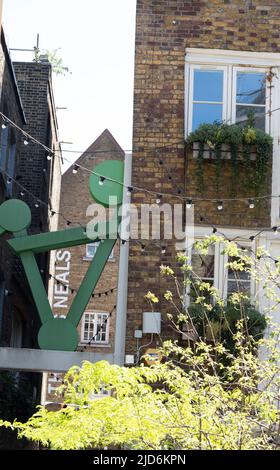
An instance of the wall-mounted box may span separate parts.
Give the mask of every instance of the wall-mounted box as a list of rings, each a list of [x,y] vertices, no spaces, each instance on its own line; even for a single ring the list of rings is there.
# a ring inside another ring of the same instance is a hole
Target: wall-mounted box
[[[128,365],[134,365],[135,361],[134,355],[125,355],[125,364]]]
[[[161,332],[161,313],[159,312],[143,312],[143,334],[160,334]]]

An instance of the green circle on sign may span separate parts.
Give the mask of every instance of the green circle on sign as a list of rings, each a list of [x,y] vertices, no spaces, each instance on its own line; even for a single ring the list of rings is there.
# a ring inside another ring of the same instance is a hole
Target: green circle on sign
[[[90,178],[90,192],[95,201],[106,207],[109,207],[109,205],[118,205],[122,204],[123,192],[124,164],[122,161],[114,160],[109,160],[101,163],[95,166],[93,170],[96,174],[92,174]]]
[[[18,232],[25,229],[30,226],[31,222],[31,212],[29,206],[24,202],[20,200],[16,199],[11,199],[4,202],[0,207],[0,221],[1,225],[6,231],[11,232]]]
[[[63,318],[53,318],[42,325],[39,331],[38,338],[38,342],[41,349],[51,350],[70,351],[75,351],[78,345],[78,335],[76,327],[68,320]]]

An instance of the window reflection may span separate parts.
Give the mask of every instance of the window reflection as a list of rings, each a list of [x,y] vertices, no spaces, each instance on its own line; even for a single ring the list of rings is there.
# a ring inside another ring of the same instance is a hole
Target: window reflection
[[[207,254],[203,255],[198,252],[194,251],[192,255],[192,268],[195,275],[193,276],[192,283],[190,290],[190,296],[192,301],[195,301],[198,295],[204,295],[207,302],[211,302],[211,297],[208,291],[199,292],[198,287],[201,281],[210,284],[212,287],[214,284],[214,272],[215,254],[215,250],[214,246],[210,246]]]
[[[222,121],[223,115],[223,88],[224,72],[220,70],[194,70],[194,77],[193,112],[192,129],[194,130],[199,127],[200,124],[205,123],[212,123],[215,121]]]
[[[251,279],[250,272],[246,270],[246,266],[243,271],[235,269],[230,265],[228,267],[228,274],[227,293],[228,297],[234,293],[241,293],[241,292],[250,296],[251,284]],[[238,258],[230,257],[229,259],[229,263],[233,263],[235,261],[239,262],[240,260]]]
[[[265,116],[266,110],[265,103],[266,77],[265,73],[247,72],[237,72],[237,81],[236,104],[236,122],[241,124],[243,126],[247,125],[248,121],[248,116],[252,113],[254,120],[254,126],[265,131]]]

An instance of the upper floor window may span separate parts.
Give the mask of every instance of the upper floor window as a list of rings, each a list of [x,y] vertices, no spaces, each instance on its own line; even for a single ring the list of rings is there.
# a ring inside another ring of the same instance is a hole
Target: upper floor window
[[[202,123],[213,123],[214,121],[230,123],[240,123],[243,127],[247,123],[248,117],[252,116],[255,127],[266,130],[267,72],[262,69],[250,69],[230,65],[226,66],[216,67],[204,65],[191,65],[190,70],[188,122],[189,131],[195,131]]]
[[[255,123],[255,127],[265,130],[266,100],[266,82],[267,80],[265,72],[257,71],[244,71],[244,70],[234,68],[234,83],[236,87],[234,104],[235,106],[235,121],[245,126],[247,122],[247,116],[251,113],[254,117]]]
[[[249,116],[253,115],[255,127],[259,128],[273,135],[279,135],[279,112],[269,113],[279,108],[280,104],[279,82],[280,72],[280,59],[278,54],[271,53],[209,49],[186,48],[186,69],[185,78],[186,86],[185,107],[186,113],[185,117],[186,135],[195,130],[203,123],[224,122],[228,124],[240,123],[242,126],[246,125]]]
[[[13,312],[12,321],[11,336],[10,343],[10,347],[15,348],[20,348],[22,347],[23,333],[23,323],[20,314],[16,311]]]
[[[95,255],[100,242],[92,242],[94,243],[87,244],[86,247],[86,259],[87,259],[91,260]],[[113,248],[110,254],[108,259],[112,261],[113,259],[114,261],[114,251]]]
[[[222,122],[226,118],[225,111],[225,101],[226,101],[224,92],[225,88],[225,74],[223,69],[219,70],[215,70],[201,66],[192,67],[191,72],[191,81],[192,87],[190,113],[190,117],[192,125],[192,131],[198,128],[201,123],[212,123],[216,121]]]
[[[81,342],[91,342],[92,344],[101,343],[108,343],[109,339],[109,313],[105,312],[100,313],[98,312],[86,312],[83,317],[82,324]]]
[[[16,153],[16,136],[14,130],[9,127],[1,128],[1,137],[0,142],[1,146],[0,155],[0,171],[2,171],[3,176],[7,183],[6,192],[6,196],[11,197],[13,192],[13,180],[15,175]]]
[[[1,130],[1,145],[0,160],[0,164],[1,170],[6,171],[6,165],[9,148],[9,128],[7,127]]]

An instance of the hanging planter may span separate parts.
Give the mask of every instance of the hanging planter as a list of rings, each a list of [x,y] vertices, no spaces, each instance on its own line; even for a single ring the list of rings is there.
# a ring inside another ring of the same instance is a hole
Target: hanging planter
[[[272,151],[273,141],[272,137],[263,131],[255,128],[250,125],[246,127],[242,128],[237,124],[231,125],[215,123],[213,124],[203,124],[195,131],[188,136],[187,143],[193,150],[193,158],[197,160],[196,172],[198,188],[204,188],[204,174],[205,162],[214,161],[216,177],[216,188],[219,193],[223,162],[226,161],[231,161],[231,187],[236,189],[236,184],[239,177],[239,168],[241,163],[245,170],[246,179],[243,183],[243,187],[254,193],[255,196],[259,196],[266,180],[272,156]]]

